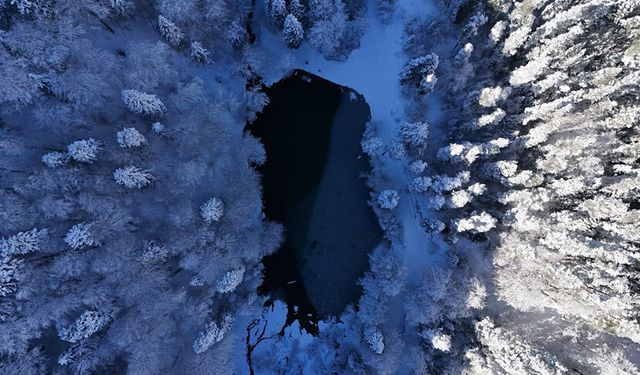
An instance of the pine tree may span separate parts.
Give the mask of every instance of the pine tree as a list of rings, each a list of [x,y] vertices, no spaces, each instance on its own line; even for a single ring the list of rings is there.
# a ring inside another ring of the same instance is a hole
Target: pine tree
[[[282,29],[285,19],[287,15],[287,9],[285,0],[271,0],[270,3],[269,14],[272,24],[278,28],[278,29]]]
[[[77,320],[70,326],[62,329],[58,332],[59,337],[63,340],[71,343],[75,343],[88,338],[108,325],[114,317],[116,313],[116,309],[104,309],[106,310],[92,311],[92,310],[83,312]]]
[[[184,38],[184,35],[178,26],[160,14],[158,17],[158,28],[161,35],[167,40],[170,45],[175,46],[180,45]]]
[[[389,210],[393,209],[398,205],[399,201],[399,194],[394,190],[385,190],[380,193],[378,197],[378,202],[381,207]]]
[[[66,242],[71,248],[75,250],[79,250],[83,249],[87,247],[99,246],[100,242],[96,240],[94,235],[92,231],[93,223],[79,223],[70,228],[64,238],[64,242]]]
[[[201,206],[201,215],[206,223],[210,223],[220,221],[224,213],[224,204],[222,200],[214,196]]]
[[[51,168],[55,168],[66,165],[69,160],[69,156],[67,153],[59,152],[51,152],[42,156],[42,161],[46,166]]]
[[[244,267],[240,267],[240,268],[233,270],[227,272],[223,277],[216,285],[216,290],[220,293],[229,293],[235,290],[237,287],[243,280],[245,269]]]
[[[296,17],[297,20],[301,22],[305,19],[306,15],[306,11],[305,6],[299,1],[301,0],[291,0],[288,7],[289,13]]]
[[[210,51],[205,48],[199,41],[193,41],[190,46],[189,52],[192,58],[196,61],[203,63],[208,63],[210,60],[210,55],[211,55]]]
[[[76,141],[72,143],[67,146],[67,153],[73,160],[84,163],[93,163],[97,158],[97,154],[102,148],[101,143],[97,141],[92,138]]]
[[[426,55],[414,58],[408,61],[400,73],[400,82],[406,85],[418,85],[425,77],[434,74],[439,64],[439,60],[438,55],[434,53],[431,53]]]
[[[400,132],[400,136],[405,144],[409,145],[414,152],[421,154],[425,152],[427,148],[427,144],[429,137],[429,125],[425,122],[412,122],[410,123],[406,123],[401,127]]]
[[[121,96],[124,103],[130,111],[139,115],[150,116],[160,116],[166,114],[166,107],[156,95],[146,93],[132,89],[122,90]]]
[[[138,131],[134,128],[125,128],[117,133],[117,141],[120,147],[125,148],[133,148],[142,146],[148,143],[147,142],[146,138]]]
[[[294,15],[288,14],[284,22],[283,35],[284,41],[288,48],[296,49],[300,47],[304,38],[304,33],[302,25]]]
[[[132,12],[134,5],[132,1],[128,0],[110,0],[109,3],[111,8],[119,15],[126,15]]]
[[[367,326],[364,330],[363,334],[363,338],[370,348],[374,353],[379,355],[383,353],[385,348],[383,335],[377,327]]]
[[[205,352],[215,344],[221,341],[230,330],[236,318],[229,314],[225,314],[219,324],[213,321],[206,326],[205,330],[200,333],[198,338],[193,343],[193,351],[198,354]]]
[[[135,166],[125,166],[127,167],[118,168],[115,172],[114,170],[113,176],[117,184],[125,186],[126,188],[133,189],[135,188],[140,189],[152,183],[155,179],[153,175],[147,170],[143,170]]]
[[[48,229],[43,229],[39,230],[35,228],[26,232],[21,232],[7,238],[0,239],[0,253],[2,256],[17,255],[23,255],[28,253],[41,251],[44,242],[48,236]]]

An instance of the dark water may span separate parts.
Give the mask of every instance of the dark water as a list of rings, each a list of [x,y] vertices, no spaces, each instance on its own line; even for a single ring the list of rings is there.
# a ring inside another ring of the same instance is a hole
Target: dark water
[[[361,151],[359,144],[366,123],[370,118],[370,110],[363,98],[352,90],[297,69],[290,75],[266,90],[271,102],[251,127],[251,131],[263,141],[267,154],[267,163],[261,167],[265,211],[269,219],[283,223],[286,230],[286,241],[277,253],[265,259],[265,279],[260,292],[285,301],[289,309],[287,325],[297,319],[304,330],[316,334],[318,320],[339,315],[348,304],[356,302],[361,292],[357,282],[368,266],[368,254],[381,240],[382,234],[372,210],[367,204],[369,192],[362,175],[370,169],[368,161]]]

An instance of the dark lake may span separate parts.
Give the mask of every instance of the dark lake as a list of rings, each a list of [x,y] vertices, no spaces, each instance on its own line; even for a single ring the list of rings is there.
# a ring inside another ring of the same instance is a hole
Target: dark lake
[[[382,234],[372,209],[367,204],[369,192],[364,176],[370,168],[368,160],[360,148],[360,140],[366,124],[370,119],[370,110],[363,97],[354,91],[301,70],[295,70],[280,81],[265,89],[271,101],[250,128],[253,134],[261,138],[267,152],[267,162],[261,167],[265,212],[269,219],[282,223],[286,230],[284,243],[278,252],[264,259],[265,279],[259,292],[285,301],[288,306],[287,325],[297,320],[306,331],[316,334],[318,321],[331,316],[338,316],[348,304],[357,302],[361,292],[357,282],[368,267],[368,254],[381,242]]]

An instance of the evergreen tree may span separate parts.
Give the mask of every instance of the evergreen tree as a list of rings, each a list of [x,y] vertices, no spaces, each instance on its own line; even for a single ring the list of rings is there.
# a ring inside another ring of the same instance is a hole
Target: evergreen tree
[[[125,90],[122,90],[121,97],[124,103],[130,111],[139,115],[150,116],[160,116],[166,114],[166,107],[157,96],[132,89]]]
[[[283,32],[283,38],[285,43],[289,48],[296,49],[300,47],[304,38],[304,33],[302,25],[294,15],[290,14],[285,17]]]
[[[114,171],[113,176],[117,184],[125,186],[127,188],[131,189],[135,188],[140,189],[152,183],[155,178],[148,170],[143,170],[135,166],[126,166],[118,169]]]
[[[158,28],[160,33],[167,41],[170,45],[174,46],[178,46],[184,40],[184,35],[177,25],[160,14],[158,17]]]

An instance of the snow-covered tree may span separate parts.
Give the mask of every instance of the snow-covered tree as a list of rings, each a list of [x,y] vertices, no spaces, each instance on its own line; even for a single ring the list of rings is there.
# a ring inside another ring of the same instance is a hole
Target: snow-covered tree
[[[429,125],[425,122],[412,122],[406,123],[400,128],[400,136],[403,141],[415,152],[419,154],[424,153],[427,148],[429,137]]]
[[[134,166],[127,166],[116,169],[114,172],[113,176],[117,184],[124,186],[127,188],[132,189],[136,188],[140,189],[150,184],[154,181],[154,177],[149,170],[144,170],[138,167]]]
[[[220,293],[229,293],[236,289],[239,284],[243,281],[245,270],[244,266],[239,268],[229,271],[220,279],[216,285],[216,290]]]
[[[452,344],[451,341],[451,336],[444,333],[440,330],[430,330],[426,329],[420,332],[420,336],[426,340],[436,349],[443,352],[450,352]]]
[[[542,350],[533,347],[516,336],[495,325],[491,318],[485,318],[476,324],[476,333],[482,345],[479,353],[473,350],[467,353],[470,366],[465,372],[469,374],[476,373],[498,373],[515,374],[530,373],[552,375],[567,374],[567,368],[562,365],[558,359]],[[476,357],[481,354],[484,358]]]
[[[69,156],[67,153],[59,152],[51,152],[42,156],[42,161],[46,166],[51,168],[55,168],[66,165],[69,160]]]
[[[468,217],[459,219],[455,221],[454,226],[457,232],[464,232],[466,231],[478,233],[483,233],[487,232],[492,229],[496,227],[496,220],[489,214],[485,212],[481,212],[479,213],[474,213]]]
[[[191,56],[194,60],[202,63],[206,63],[210,62],[211,52],[203,46],[201,42],[197,41],[193,41],[190,46],[189,52]]]
[[[199,336],[192,344],[194,352],[198,354],[203,353],[217,343],[220,342],[229,331],[235,320],[235,316],[228,314],[224,314],[221,321],[218,323],[215,321],[210,322],[206,327],[204,331],[200,332]]]
[[[375,353],[379,355],[383,353],[385,348],[383,335],[379,329],[371,326],[367,326],[364,330],[363,335],[365,341],[371,350]]]
[[[146,265],[152,265],[158,263],[163,263],[167,259],[169,255],[169,251],[166,247],[161,245],[154,241],[147,241],[146,245],[142,253],[141,260]]]
[[[7,238],[0,238],[0,253],[2,256],[17,255],[23,255],[28,253],[41,251],[43,243],[48,239],[48,229],[37,229],[36,228],[25,232],[21,232]]]
[[[302,25],[294,15],[290,14],[286,16],[284,21],[283,34],[283,39],[287,47],[294,49],[299,48],[304,38],[304,31]]]
[[[97,160],[97,156],[98,152],[102,149],[101,143],[92,138],[76,141],[67,146],[67,152],[69,156],[74,160],[79,162],[88,163],[92,163]]]
[[[92,229],[94,225],[93,223],[79,223],[70,228],[66,234],[64,240],[71,248],[75,250],[79,250],[83,249],[87,247],[99,246],[100,242],[96,239]]]
[[[139,115],[150,116],[160,116],[166,114],[166,107],[156,95],[146,93],[132,89],[125,89],[127,90],[122,90],[121,97],[124,103],[130,111]]]
[[[267,6],[267,11],[271,21],[273,25],[280,29],[283,27],[283,24],[287,15],[287,8],[285,0],[266,0]]]
[[[200,212],[202,217],[206,223],[210,223],[220,221],[224,213],[224,205],[223,201],[219,198],[213,197],[203,204],[200,208]]]
[[[292,0],[289,2],[288,9],[289,13],[296,17],[297,20],[301,21],[305,18],[306,14],[306,10],[304,5],[301,2],[301,0]]]
[[[176,24],[172,22],[168,19],[161,15],[158,15],[158,28],[160,33],[167,41],[170,45],[174,46],[178,46],[184,39],[184,35],[180,29]]]
[[[378,203],[381,207],[385,209],[390,210],[394,209],[398,204],[400,198],[398,192],[394,190],[384,190],[379,194],[378,199]]]
[[[117,133],[117,141],[120,147],[125,148],[133,148],[142,146],[148,143],[146,139],[136,128],[130,127],[128,128],[124,128]]]
[[[112,308],[111,309],[89,310],[84,312],[69,326],[59,330],[58,334],[61,339],[68,342],[75,343],[88,338],[108,325],[113,319],[118,310]]]
[[[110,6],[117,14],[122,15],[127,15],[133,10],[134,6],[133,2],[130,0],[109,0],[109,4]]]
[[[18,291],[18,284],[21,274],[20,269],[23,262],[17,257],[4,255],[0,257],[0,297],[6,297]],[[4,321],[7,317],[6,314],[0,306],[0,321]]]
[[[421,56],[409,60],[400,72],[400,82],[406,85],[411,85],[417,87],[433,83],[435,85],[434,78],[435,80],[435,72],[439,64],[439,56],[435,53],[432,53]]]

